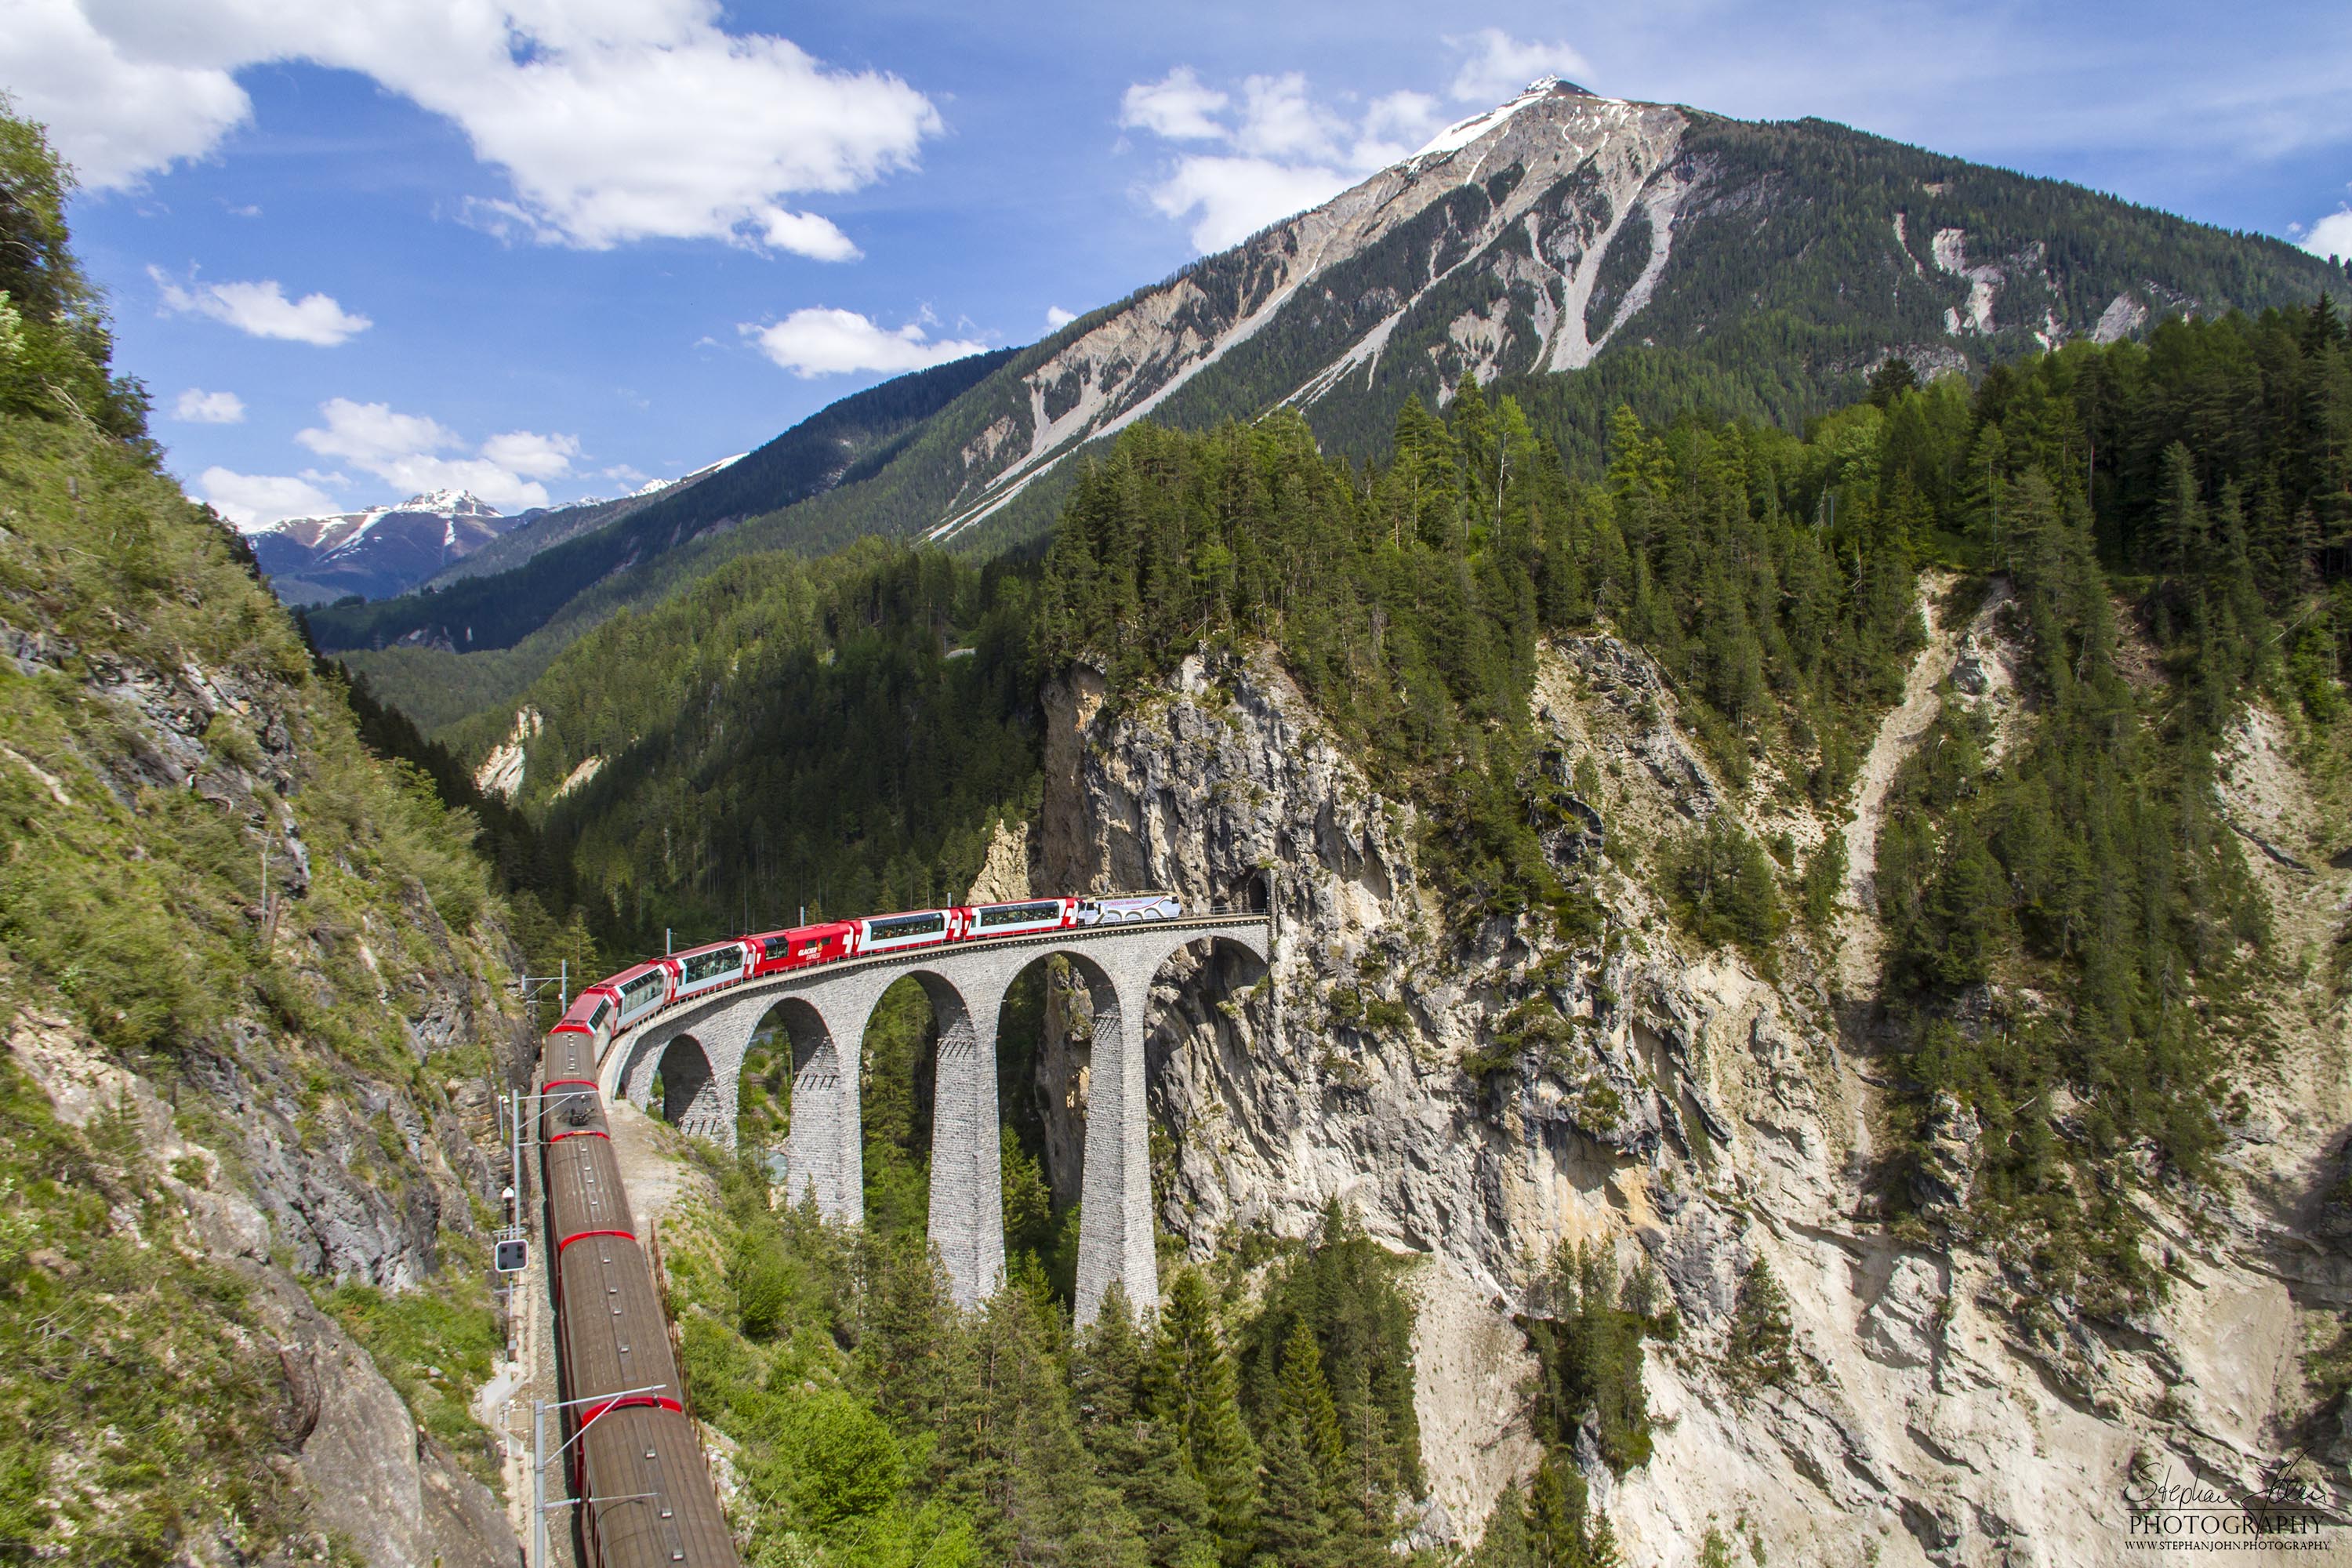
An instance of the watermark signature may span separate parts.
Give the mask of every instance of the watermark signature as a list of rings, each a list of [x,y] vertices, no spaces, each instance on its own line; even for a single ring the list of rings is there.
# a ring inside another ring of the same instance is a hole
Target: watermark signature
[[[2204,1551],[2333,1552],[2352,1546],[2352,1523],[2305,1454],[2299,1451],[2267,1467],[2259,1486],[2219,1486],[2185,1470],[2170,1455],[2159,1458],[2144,1449],[2135,1461],[2123,1490],[2125,1536],[2131,1548],[2154,1551]]]

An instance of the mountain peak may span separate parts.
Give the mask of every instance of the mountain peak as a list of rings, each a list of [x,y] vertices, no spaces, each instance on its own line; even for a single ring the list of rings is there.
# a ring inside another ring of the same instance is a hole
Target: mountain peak
[[[448,516],[499,517],[501,513],[467,489],[436,489],[415,496],[395,507],[378,509],[383,511],[423,512]]]

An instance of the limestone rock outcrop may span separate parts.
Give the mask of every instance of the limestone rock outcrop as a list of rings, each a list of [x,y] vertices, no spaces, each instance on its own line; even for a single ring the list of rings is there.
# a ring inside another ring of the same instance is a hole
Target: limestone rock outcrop
[[[1672,930],[1647,882],[1642,850],[1711,811],[1763,810],[1727,792],[1674,726],[1670,696],[1638,651],[1600,637],[1542,650],[1535,715],[1570,763],[1591,762],[1601,831],[1633,831],[1638,847],[1591,863],[1606,933],[1569,952],[1508,920],[1451,931],[1423,871],[1413,809],[1382,794],[1273,656],[1189,660],[1160,689],[1114,702],[1083,668],[1047,693],[1046,791],[1031,848],[1042,887],[1174,889],[1192,906],[1240,900],[1270,885],[1278,946],[1270,975],[1210,950],[1154,997],[1150,1094],[1166,1141],[1155,1174],[1161,1222],[1199,1254],[1252,1226],[1299,1237],[1338,1197],[1389,1247],[1423,1257],[1419,1403],[1432,1492],[1422,1531],[1473,1538],[1497,1489],[1534,1462],[1517,1386],[1524,1342],[1508,1321],[1555,1248],[1584,1244],[1656,1262],[1684,1329],[1645,1352],[1656,1451],[1626,1476],[1588,1475],[1632,1564],[1689,1563],[1708,1530],[1757,1542],[1769,1563],[2098,1563],[2126,1556],[2127,1489],[2154,1470],[2229,1489],[2260,1486],[2304,1405],[2298,1363],[2312,1314],[2352,1301],[2347,1253],[2315,1202],[2348,1117],[2345,1010],[2317,1007],[2310,1044],[2334,1067],[2248,1073],[2263,1142],[2234,1131],[2230,1182],[2148,1213],[2171,1283],[2162,1305],[2130,1322],[2106,1321],[1969,1250],[1942,1251],[1883,1224],[1865,1198],[1887,1109],[1867,1039],[1848,1038],[1832,994],[1836,955],[1795,950],[1775,980],[1730,951],[1701,952]],[[1798,1370],[1785,1386],[1742,1394],[1725,1375],[1724,1349],[1741,1275],[1761,1256],[1788,1291]],[[1962,1204],[1975,1173],[1976,1120],[1958,1105],[1938,1107],[1923,1198]],[[1040,1065],[1051,1152],[1075,1148],[1084,1059],[1049,1047]],[[1990,616],[1971,628],[1969,700],[2004,697]]]

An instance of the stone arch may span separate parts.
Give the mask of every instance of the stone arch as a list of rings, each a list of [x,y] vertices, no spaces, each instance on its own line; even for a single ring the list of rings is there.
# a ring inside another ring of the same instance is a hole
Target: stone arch
[[[1119,1005],[1118,983],[1099,961],[1076,945],[1024,952],[1000,988],[995,1026],[1002,1042],[1007,1026],[1013,996],[1024,981],[1034,975],[1044,980],[1038,1057],[1025,1065],[1057,1087],[1058,1099],[1040,1103],[1048,1179],[1057,1208],[1078,1201],[1083,1176],[1085,1107],[1082,1085],[1089,1065],[1093,1026],[1098,1019],[1116,1016]],[[1007,1068],[1007,1058],[1001,1043],[998,1055],[1000,1073]]]
[[[623,1060],[611,1080],[611,1091],[614,1098],[626,1100],[642,1110],[651,1111],[652,1080],[656,1076],[658,1060],[670,1042],[672,1036],[645,1031],[630,1039]]]
[[[1156,981],[1162,971],[1179,957],[1205,945],[1203,957],[1238,973],[1255,972],[1261,974],[1268,970],[1270,954],[1260,946],[1226,931],[1212,930],[1183,933],[1179,939],[1170,942],[1150,967],[1150,979]]]
[[[913,980],[929,1002],[935,1043],[931,1058],[931,1118],[927,1232],[948,1274],[951,1298],[961,1307],[974,1307],[997,1289],[1004,1274],[1001,1142],[995,1056],[997,1024],[1004,984],[988,966],[926,962],[900,973],[898,981]]]
[[[1145,1098],[1142,1028],[1149,992],[1149,972],[1138,976],[1129,959],[1131,942],[1055,943],[1036,957],[1063,959],[1090,1008],[1085,1124],[1081,1142],[1079,1240],[1075,1306],[1079,1323],[1093,1321],[1112,1283],[1119,1282],[1133,1310],[1143,1314],[1157,1306],[1157,1285],[1149,1160],[1149,1114]]]
[[[681,1028],[662,1044],[653,1069],[646,1074],[645,1096],[650,1101],[652,1080],[657,1076],[663,1086],[662,1117],[682,1131],[693,1135],[723,1139],[731,1135],[731,1097],[723,1092],[709,1053],[696,1034]]]
[[[757,1016],[750,1017],[742,1058],[737,1068],[737,1147],[764,1149],[772,1184],[788,1185],[786,1142],[791,1123],[791,1106],[799,1078],[821,1054],[832,1051],[833,1040],[822,1013],[803,995],[790,992],[762,996]]]
[[[1144,1314],[1156,1307],[1158,1281],[1150,1178],[1149,1078],[1146,1033],[1152,984],[1178,952],[1205,941],[1211,955],[1246,956],[1248,968],[1265,969],[1271,947],[1264,927],[1250,926],[1229,931],[1147,928],[1100,947],[1102,967],[1115,992],[1115,1011],[1108,1017],[1097,1008],[1093,1026],[1076,1311],[1080,1323],[1093,1321],[1112,1281],[1120,1283],[1134,1310]]]

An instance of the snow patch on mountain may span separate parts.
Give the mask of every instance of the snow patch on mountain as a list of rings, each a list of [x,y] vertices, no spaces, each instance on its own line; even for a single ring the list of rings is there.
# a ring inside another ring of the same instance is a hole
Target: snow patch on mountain
[[[1565,89],[1569,91],[1582,94],[1583,90],[1553,75],[1534,79],[1517,97],[1504,104],[1456,122],[1440,132],[1405,162],[1412,163],[1458,151],[1507,122],[1524,109]]]

